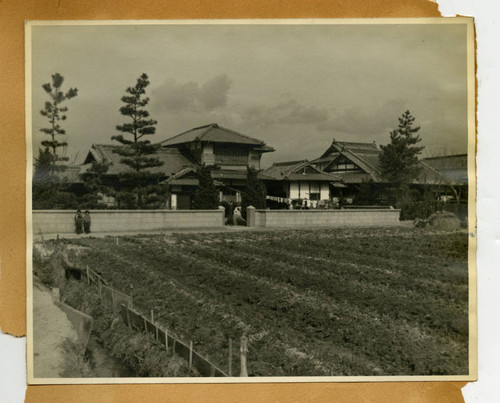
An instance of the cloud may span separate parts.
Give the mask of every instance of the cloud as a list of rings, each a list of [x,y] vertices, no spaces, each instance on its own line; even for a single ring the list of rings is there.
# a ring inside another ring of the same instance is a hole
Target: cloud
[[[184,111],[199,112],[213,111],[226,106],[228,98],[228,92],[231,86],[231,81],[226,74],[220,74],[200,85],[199,83],[191,81],[183,83],[178,83],[173,79],[167,79],[161,86],[157,87],[152,90],[152,107],[154,111],[159,114],[163,113]]]
[[[304,124],[312,124],[316,125],[322,122],[327,121],[329,117],[329,113],[327,109],[314,106],[306,106],[299,103],[295,100],[290,100],[271,107],[257,106],[253,106],[246,108],[242,115],[243,120],[247,123],[252,123],[261,128],[279,124],[289,125]]]
[[[350,107],[337,111],[327,120],[321,122],[317,125],[317,129],[322,132],[331,132],[332,134],[347,135],[353,135],[362,137],[369,136],[369,138],[383,134],[388,134],[390,130],[397,126],[397,119],[408,107],[404,101],[400,99],[392,99],[383,103],[374,105],[370,108],[364,107]]]
[[[227,105],[228,93],[232,83],[226,74],[221,74],[206,82],[202,85],[197,94],[197,98],[204,110],[213,110],[217,108],[225,107]]]

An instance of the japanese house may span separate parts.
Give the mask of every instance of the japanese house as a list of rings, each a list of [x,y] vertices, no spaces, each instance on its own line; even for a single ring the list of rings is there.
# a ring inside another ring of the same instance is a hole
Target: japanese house
[[[270,167],[262,171],[259,175],[260,179],[264,181],[267,191],[268,205],[272,208],[284,208],[285,206],[317,208],[320,207],[327,207],[330,197],[330,186],[343,186],[340,182],[341,178],[337,175],[329,173],[322,172],[306,160],[275,163]]]
[[[317,168],[323,172],[337,174],[346,188],[339,188],[334,196],[344,197],[348,203],[354,202],[360,190],[360,186],[364,183],[368,183],[371,190],[371,204],[382,204],[387,203],[387,189],[389,185],[382,177],[379,165],[379,157],[382,151],[375,143],[345,142],[334,140],[320,157],[310,162]],[[411,182],[411,187],[421,192],[426,191],[431,192],[436,199],[447,192],[450,182],[445,175],[445,169],[438,170],[442,160],[424,159],[419,162],[420,168],[418,177]],[[467,181],[466,177],[461,172],[461,179]]]

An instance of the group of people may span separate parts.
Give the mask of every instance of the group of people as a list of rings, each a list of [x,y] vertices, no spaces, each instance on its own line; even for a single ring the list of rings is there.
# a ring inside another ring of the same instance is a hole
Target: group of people
[[[91,219],[89,210],[86,210],[83,215],[81,211],[82,210],[77,210],[77,212],[74,219],[75,221],[75,229],[77,234],[86,233],[86,234],[90,233]]]

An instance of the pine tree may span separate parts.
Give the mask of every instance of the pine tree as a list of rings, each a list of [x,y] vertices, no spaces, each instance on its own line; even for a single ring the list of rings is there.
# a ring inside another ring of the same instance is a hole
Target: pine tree
[[[245,188],[242,194],[242,201],[241,205],[242,215],[245,220],[246,218],[246,211],[247,207],[251,205],[257,209],[266,209],[266,196],[267,192],[265,186],[262,181],[258,177],[258,172],[253,168],[248,168]]]
[[[382,152],[379,157],[379,163],[382,176],[395,188],[397,196],[396,199],[398,205],[403,204],[410,197],[409,184],[419,175],[420,171],[419,161],[418,157],[424,148],[416,145],[422,140],[417,133],[421,128],[417,126],[413,126],[415,119],[407,109],[399,119],[398,129],[392,131],[390,134],[391,143],[385,146],[381,146]]]
[[[42,87],[49,96],[51,100],[46,102],[44,109],[39,112],[49,120],[49,127],[41,128],[40,131],[51,137],[50,140],[45,140],[41,142],[43,146],[51,150],[52,157],[50,175],[52,176],[56,170],[64,168],[58,162],[69,160],[65,156],[58,154],[58,149],[63,148],[67,146],[67,141],[58,141],[57,137],[65,136],[66,132],[60,125],[60,121],[66,120],[65,112],[69,111],[67,107],[60,106],[62,103],[76,96],[78,91],[77,88],[70,88],[65,94],[61,89],[64,79],[59,73],[55,73],[52,77],[52,83],[43,84]]]
[[[103,208],[107,207],[102,201],[102,195],[114,196],[116,194],[111,187],[105,185],[103,179],[111,164],[106,159],[100,162],[94,161],[89,169],[84,173],[80,175],[83,181],[83,184],[86,192],[80,200],[80,208],[90,209]]]
[[[131,118],[132,122],[116,126],[117,130],[127,134],[130,138],[125,138],[122,134],[111,137],[123,145],[114,151],[123,157],[120,162],[128,166],[130,171],[120,176],[120,181],[124,186],[133,188],[135,191],[138,208],[143,208],[144,204],[148,204],[143,201],[150,202],[156,186],[160,178],[159,174],[152,173],[147,169],[163,165],[163,162],[152,156],[157,152],[160,146],[153,144],[143,136],[147,136],[154,135],[156,120],[149,119],[149,112],[143,109],[149,102],[149,98],[145,96],[146,88],[150,83],[146,74],[143,74],[138,78],[135,87],[127,87],[126,92],[130,95],[126,95],[121,98],[125,105],[120,108],[120,113],[125,116]],[[130,199],[130,192],[123,192],[122,197]]]
[[[197,173],[198,177],[199,183],[198,189],[196,191],[194,201],[194,205],[196,209],[217,209],[220,203],[219,200],[219,193],[216,188],[213,179],[211,175],[211,168],[204,165],[199,168]]]
[[[56,177],[52,177],[51,172],[52,174],[53,155],[48,147],[45,147],[43,151],[40,147],[39,150],[38,157],[35,158],[33,179],[33,183],[41,184],[43,183],[56,181],[58,179]]]

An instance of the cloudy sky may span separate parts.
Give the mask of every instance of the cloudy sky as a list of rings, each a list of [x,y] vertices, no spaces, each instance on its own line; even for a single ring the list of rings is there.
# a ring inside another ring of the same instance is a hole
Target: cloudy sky
[[[67,132],[67,155],[77,163],[81,163],[91,143],[112,144],[111,136],[118,134],[115,126],[128,120],[118,112],[126,87],[134,85],[142,73],[148,74],[151,84],[146,90],[151,102],[147,108],[158,123],[152,141],[161,141],[188,129],[213,122],[262,140],[277,150],[264,156],[264,167],[278,161],[319,157],[333,140],[374,142],[381,144],[389,143],[389,132],[397,126],[397,118],[408,108],[415,117],[428,155],[447,153],[466,152],[467,134],[466,28],[465,24],[311,25],[190,25],[34,26],[32,30],[32,88],[33,148],[35,157],[43,135],[38,129],[48,125],[39,112],[48,98],[41,87],[56,71],[65,77],[63,88],[78,87],[78,96],[68,101],[68,119],[62,123]]]

